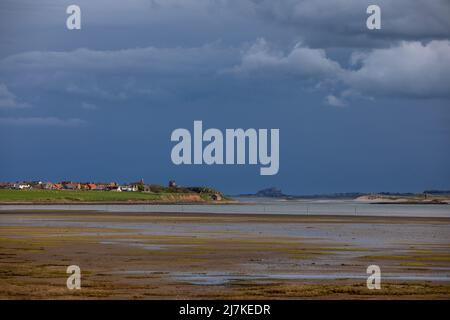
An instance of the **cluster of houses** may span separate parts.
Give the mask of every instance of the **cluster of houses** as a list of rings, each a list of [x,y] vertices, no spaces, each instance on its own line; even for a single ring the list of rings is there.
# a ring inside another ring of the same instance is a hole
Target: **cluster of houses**
[[[167,187],[159,185],[153,185],[145,184],[143,179],[139,180],[140,181],[123,184],[119,184],[115,182],[107,183],[78,182],[70,181],[64,181],[56,183],[39,181],[4,182],[0,182],[0,189],[8,189],[27,190],[31,189],[54,190],[94,190],[105,191],[128,192],[153,192],[157,193],[161,192],[186,193],[209,194],[212,200],[222,200],[223,198],[222,193],[207,187],[179,187],[174,180],[170,180]]]
[[[17,189],[21,190],[32,189],[57,190],[91,190],[114,191],[122,192],[123,191],[131,192],[144,191],[151,191],[151,186],[145,184],[142,178],[140,181],[126,184],[119,184],[115,182],[107,183],[76,182],[72,181],[64,181],[57,183],[38,181],[5,182],[0,182],[0,188],[5,189]],[[176,187],[175,181],[169,182],[169,187]]]

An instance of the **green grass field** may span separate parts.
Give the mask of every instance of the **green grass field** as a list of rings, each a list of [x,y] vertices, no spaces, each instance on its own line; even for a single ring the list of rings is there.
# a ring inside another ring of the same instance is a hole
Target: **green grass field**
[[[154,201],[156,202],[161,201],[174,201],[172,202],[183,201],[188,196],[192,196],[192,194],[174,193],[155,193],[133,192],[96,191],[78,190],[42,190],[38,189],[26,190],[0,189],[0,203],[29,202],[111,202]],[[202,196],[201,199],[206,200]]]

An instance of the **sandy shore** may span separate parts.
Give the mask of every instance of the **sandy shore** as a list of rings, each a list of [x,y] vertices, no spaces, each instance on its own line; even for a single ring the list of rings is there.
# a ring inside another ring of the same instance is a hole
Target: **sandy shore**
[[[344,298],[369,299],[375,298],[402,299],[421,298],[450,299],[450,218],[428,218],[337,216],[243,215],[179,213],[117,213],[72,211],[68,212],[55,211],[24,212],[4,211],[0,213],[0,298],[63,299],[135,298],[140,299],[213,299],[254,298],[258,299],[307,298],[336,299]],[[66,289],[66,268],[70,265],[79,265],[82,273],[82,289],[77,292]],[[369,290],[366,286],[366,267],[373,264],[379,265],[382,272],[382,290]]]

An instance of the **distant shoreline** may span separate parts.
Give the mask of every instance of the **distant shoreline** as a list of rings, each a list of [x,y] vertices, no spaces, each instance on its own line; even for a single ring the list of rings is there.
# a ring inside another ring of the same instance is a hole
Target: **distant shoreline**
[[[446,205],[450,204],[450,194],[440,195],[427,195],[426,197],[423,195],[415,194],[405,195],[407,194],[399,195],[369,194],[364,194],[352,197],[346,196],[331,196],[327,197],[326,195],[320,196],[271,196],[266,196],[266,197],[254,195],[238,195],[234,198],[261,199],[267,199],[290,202],[291,201],[340,201],[344,200],[351,201],[355,201],[355,203],[380,204],[389,204],[412,205],[419,205],[423,204],[428,205]]]
[[[419,196],[415,195],[411,196],[397,196],[375,195],[365,195],[357,198],[355,200],[362,203],[379,204],[389,204],[412,205],[420,204],[427,205],[449,205],[450,199],[448,196]]]
[[[446,194],[439,195],[429,194],[368,194],[357,196],[352,198],[327,197],[325,196],[321,198],[315,197],[264,197],[251,195],[230,197],[216,192],[177,192],[173,191],[157,192],[124,192],[81,190],[48,190],[36,189],[26,190],[0,189],[0,205],[187,205],[232,204],[251,205],[253,202],[239,201],[240,198],[255,198],[254,204],[258,204],[258,200],[295,202],[296,201],[334,201],[345,200],[357,203],[388,205],[390,204],[407,205],[446,205],[450,204],[450,195]]]
[[[447,202],[442,201],[438,202],[412,201],[391,201],[393,202],[385,201],[381,201],[379,202],[369,202],[369,204],[379,205],[379,204],[383,205],[385,204],[394,205],[398,204],[396,205],[449,205],[449,203]]]

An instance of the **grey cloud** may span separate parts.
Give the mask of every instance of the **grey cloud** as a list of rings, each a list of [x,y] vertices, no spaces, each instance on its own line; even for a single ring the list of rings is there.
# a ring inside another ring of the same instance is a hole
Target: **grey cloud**
[[[381,7],[382,26],[381,30],[373,31],[367,30],[365,23],[367,18],[366,9],[374,1],[366,0],[283,0],[279,1],[265,0],[252,0],[254,14],[273,22],[288,26],[296,30],[301,38],[307,41],[309,45],[336,46],[349,47],[347,46],[370,47],[389,44],[393,40],[449,39],[450,35],[450,2],[446,0],[417,0],[413,1],[407,0],[380,0],[375,3]]]
[[[333,47],[385,47],[399,40],[450,39],[450,2],[446,0],[379,0],[375,2],[382,8],[382,30],[370,31],[365,26],[367,5],[374,3],[370,0],[179,0],[137,0],[125,2],[118,0],[78,0],[77,4],[82,8],[82,32],[94,40],[90,42],[80,37],[83,44],[90,43],[93,47],[104,46],[107,33],[123,35],[123,30],[130,30],[138,42],[130,42],[124,37],[110,38],[109,47],[119,48],[125,43],[143,43],[147,45],[160,38],[154,30],[161,30],[165,40],[177,44],[192,36],[196,44],[208,42],[225,37],[235,43],[243,40],[242,34],[248,35],[247,41],[258,36],[274,39],[281,34],[287,34],[303,41],[309,46],[326,48]],[[57,42],[51,42],[57,48],[73,48],[71,39],[64,28],[64,22],[66,18],[65,8],[73,2],[66,0],[57,1],[47,0],[3,0],[0,4],[0,10],[6,14],[1,15],[0,23],[16,32],[2,34],[5,41],[20,42],[17,35],[24,35],[25,42],[27,34],[21,31],[33,28],[33,32],[29,34],[45,37],[50,29],[57,34]],[[1,43],[8,51],[15,49],[6,43]],[[150,39],[147,34],[152,31]]]
[[[341,98],[334,95],[328,95],[325,99],[326,103],[330,105],[331,106],[339,107],[343,107],[347,105],[347,102],[345,101]]]
[[[27,107],[31,106],[28,103],[20,102],[17,99],[16,95],[15,95],[9,90],[5,84],[1,83],[0,84],[0,108],[20,108]]]
[[[199,70],[198,66],[203,68],[209,66],[208,60],[216,61],[221,55],[222,50],[213,45],[206,45],[202,47],[192,48],[157,48],[153,47],[116,50],[94,50],[81,48],[73,51],[65,52],[57,52],[53,51],[47,52],[39,51],[35,51],[17,54],[7,57],[0,62],[0,69],[7,71],[21,70],[25,69],[29,71],[58,70],[61,72],[83,72],[86,70],[105,73],[122,71],[147,72],[149,71],[163,73],[169,71],[173,73]]]
[[[354,52],[351,58],[351,66],[346,68],[328,56],[326,50],[313,48],[300,43],[287,50],[282,50],[270,44],[263,39],[259,39],[240,53],[238,49],[213,44],[190,48],[158,48],[154,47],[118,50],[100,50],[80,49],[64,52],[27,52],[10,56],[0,61],[0,71],[4,82],[18,87],[39,89],[41,93],[47,91],[78,96],[83,101],[98,99],[123,101],[139,97],[143,99],[162,99],[167,102],[175,95],[188,95],[193,92],[200,96],[211,91],[211,80],[220,79],[221,84],[226,84],[231,75],[273,79],[277,77],[302,80],[305,86],[325,90],[341,91],[341,94],[326,94],[327,104],[344,105],[359,95],[372,96],[394,96],[410,98],[450,98],[450,42],[446,40],[435,40],[425,44],[418,42],[402,42],[388,47]],[[5,86],[0,88],[0,100],[5,105],[11,104],[11,94]]]
[[[4,125],[19,126],[47,126],[68,127],[78,127],[87,123],[83,120],[76,118],[62,119],[54,117],[4,117],[0,119],[0,124]]]
[[[92,97],[109,100],[125,100],[132,97],[141,96],[146,97],[169,96],[171,90],[183,83],[187,90],[192,84],[193,77],[198,81],[206,81],[217,74],[217,70],[226,65],[231,65],[239,60],[237,49],[224,47],[214,44],[210,44],[199,47],[187,48],[182,47],[170,48],[159,48],[153,47],[117,50],[103,50],[79,49],[71,51],[52,52],[37,51],[21,53],[7,57],[0,61],[0,69],[6,82],[19,86],[38,89],[42,92],[49,91],[57,91],[82,97],[86,99]]]

